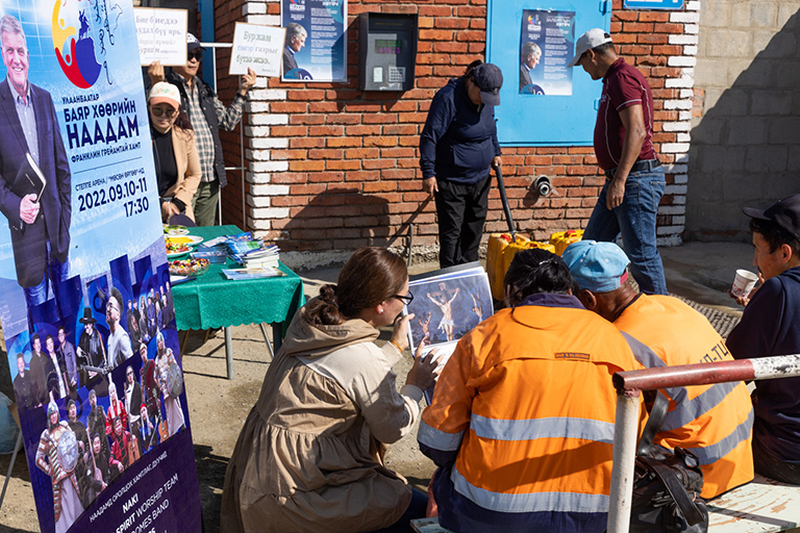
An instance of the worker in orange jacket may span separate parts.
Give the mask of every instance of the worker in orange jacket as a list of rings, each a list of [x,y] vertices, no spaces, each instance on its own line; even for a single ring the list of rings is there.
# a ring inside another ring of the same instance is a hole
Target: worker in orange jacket
[[[617,245],[609,242],[579,241],[566,248],[563,257],[580,289],[577,295],[586,308],[594,311],[611,322],[619,329],[647,345],[656,357],[640,358],[640,362],[648,368],[728,360],[733,360],[723,340],[704,316],[675,297],[638,293],[626,282],[629,259]],[[668,412],[654,440],[655,444],[671,450],[676,447],[688,449],[699,457],[705,483],[701,495],[705,498],[712,498],[752,480],[754,475],[751,441],[754,415],[747,388],[743,382],[686,387],[672,387],[662,391],[669,400]]]
[[[437,382],[432,403],[423,413],[418,436],[421,450],[439,466],[431,485],[438,508],[440,525],[451,530],[477,533],[505,528],[511,531],[603,532],[606,527],[611,475],[616,396],[610,376],[615,372],[642,368],[635,358],[650,350],[621,333],[609,323],[583,307],[573,293],[574,283],[564,262],[557,255],[537,248],[518,252],[504,277],[506,308],[484,321],[460,340]]]

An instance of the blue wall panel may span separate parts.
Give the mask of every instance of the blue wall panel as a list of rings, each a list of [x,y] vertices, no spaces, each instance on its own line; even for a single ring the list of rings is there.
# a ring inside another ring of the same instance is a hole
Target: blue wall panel
[[[610,27],[611,0],[554,0],[550,3],[537,5],[529,0],[488,0],[487,11],[487,61],[497,65],[503,70],[504,84],[501,90],[501,105],[495,109],[500,144],[504,146],[550,146],[591,145],[597,106],[601,90],[601,81],[594,81],[579,67],[572,69],[572,95],[519,94],[520,62],[520,53],[522,45],[523,11],[530,10],[574,13],[574,29],[568,36],[572,49],[567,56],[571,58],[574,51],[574,39],[591,28],[599,27],[608,31]],[[545,66],[541,63],[536,68],[542,70]]]

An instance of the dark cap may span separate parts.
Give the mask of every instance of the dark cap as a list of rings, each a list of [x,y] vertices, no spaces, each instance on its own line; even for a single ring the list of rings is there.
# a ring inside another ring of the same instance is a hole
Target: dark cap
[[[800,194],[796,194],[781,200],[765,210],[747,207],[743,207],[744,214],[751,218],[763,220],[772,221],[795,237],[796,239],[800,240]]]
[[[79,319],[79,323],[85,324],[89,323],[93,324],[97,322],[97,320],[93,318],[91,308],[85,306],[84,310],[84,314],[83,318]]]
[[[206,50],[200,43],[196,36],[191,33],[187,33],[187,51],[190,52],[197,49]]]
[[[503,83],[503,77],[500,68],[493,64],[489,63],[485,63],[476,67],[473,71],[473,75],[475,83],[480,90],[481,100],[483,104],[494,106],[500,105],[499,91]]]

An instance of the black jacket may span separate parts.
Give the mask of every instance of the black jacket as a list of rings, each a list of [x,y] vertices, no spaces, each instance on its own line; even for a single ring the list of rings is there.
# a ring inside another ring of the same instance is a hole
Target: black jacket
[[[470,101],[466,89],[466,83],[461,79],[451,79],[448,84],[437,92],[432,101],[420,139],[420,163],[425,179],[435,176],[439,180],[448,180],[464,184],[475,184],[488,177],[492,159],[502,154],[498,142],[493,106],[482,105],[477,106]]]

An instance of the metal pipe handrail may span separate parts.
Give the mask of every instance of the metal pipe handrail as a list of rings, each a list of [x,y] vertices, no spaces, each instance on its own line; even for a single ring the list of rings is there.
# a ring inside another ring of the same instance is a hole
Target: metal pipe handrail
[[[641,391],[680,386],[702,385],[737,381],[773,379],[800,376],[800,354],[655,368],[615,373],[612,380],[617,392],[617,405],[614,438],[613,458],[607,529],[608,533],[625,533],[629,531],[639,415],[639,399]]]

